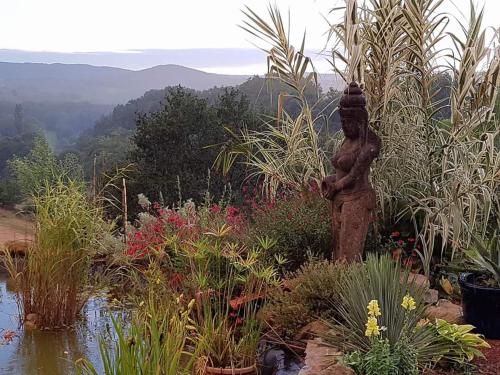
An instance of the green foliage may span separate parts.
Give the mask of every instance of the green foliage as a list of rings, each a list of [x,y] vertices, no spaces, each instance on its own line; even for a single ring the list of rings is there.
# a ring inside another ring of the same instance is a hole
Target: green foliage
[[[465,253],[469,260],[471,260],[482,272],[486,272],[494,278],[497,287],[500,287],[500,235],[497,229],[495,230],[491,237],[485,243],[483,240],[476,238],[475,245],[468,249]]]
[[[278,243],[269,251],[269,256],[278,256],[287,260],[283,267],[288,271],[294,271],[312,256],[322,257],[327,259],[331,257],[332,249],[330,204],[318,194],[311,192],[306,192],[301,194],[293,194],[277,198],[270,203],[263,203],[254,207],[250,232],[252,239],[263,235],[273,239]]]
[[[18,188],[17,184],[13,181],[8,179],[3,179],[5,180],[0,179],[0,206],[12,206],[17,203],[21,200],[21,195]]]
[[[171,205],[178,201],[181,193],[183,197],[201,201],[207,186],[207,181],[210,181],[209,189],[216,196],[220,196],[224,190],[225,181],[209,173],[218,150],[213,146],[224,142],[226,138],[225,126],[239,126],[248,120],[248,103],[237,101],[235,96],[228,91],[222,98],[218,107],[211,106],[188,90],[178,87],[169,91],[164,108],[159,112],[141,116],[137,122],[137,128],[133,138],[135,148],[131,156],[137,166],[131,190],[145,194],[154,201],[159,201],[161,194],[166,204]],[[236,186],[241,185],[244,175],[231,182]]]
[[[325,260],[311,260],[296,271],[287,275],[283,282],[285,290],[278,289],[272,292],[268,302],[265,307],[265,316],[274,329],[284,337],[293,338],[306,324],[319,319],[334,319],[338,317],[338,305],[341,303],[339,293],[344,284],[349,272],[358,266],[339,262],[335,263]]]
[[[356,351],[344,357],[344,361],[355,370],[357,374],[364,375],[419,375],[419,370],[417,364],[415,351],[410,343],[399,341],[393,349],[387,339],[374,341],[372,346],[364,355]]]
[[[33,148],[28,155],[21,157],[16,156],[9,161],[9,167],[21,192],[27,196],[31,195],[38,194],[41,189],[45,188],[49,185],[56,183],[58,179],[64,178],[76,180],[80,180],[83,178],[78,160],[75,154],[68,153],[59,161],[46,140],[43,136],[38,135],[35,139]]]
[[[114,332],[116,339],[114,347],[110,349],[108,340],[102,337],[99,344],[102,365],[104,369],[104,375],[128,375],[132,374],[153,375],[171,375],[190,374],[196,355],[187,351],[188,347],[193,345],[193,341],[190,335],[192,328],[189,317],[190,309],[183,309],[179,306],[171,303],[165,312],[160,314],[153,307],[149,308],[147,318],[143,320],[134,320],[128,328],[124,321],[112,317]],[[78,374],[87,375],[98,375],[99,373],[91,362],[85,359],[77,362],[77,368]]]
[[[459,364],[464,364],[471,361],[476,357],[484,358],[483,354],[478,348],[490,348],[489,344],[478,334],[471,333],[475,326],[470,325],[463,325],[453,324],[441,319],[436,319],[435,328],[438,335],[438,340],[443,341],[449,348],[447,352],[444,356],[446,360],[456,362]]]

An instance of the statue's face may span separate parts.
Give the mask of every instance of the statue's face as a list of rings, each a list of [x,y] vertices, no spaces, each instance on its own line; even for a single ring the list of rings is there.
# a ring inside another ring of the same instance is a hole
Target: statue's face
[[[348,138],[354,139],[359,138],[359,137],[361,133],[361,128],[362,124],[360,120],[352,117],[341,117],[342,131],[343,129],[344,135]]]

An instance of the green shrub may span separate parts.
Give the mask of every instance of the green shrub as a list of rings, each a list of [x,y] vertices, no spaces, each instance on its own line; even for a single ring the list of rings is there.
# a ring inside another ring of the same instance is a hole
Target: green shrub
[[[324,260],[312,260],[302,266],[296,271],[288,275],[283,282],[287,290],[278,290],[271,294],[270,299],[265,308],[265,316],[271,322],[275,329],[285,337],[292,337],[303,327],[314,320],[338,317],[337,309],[340,302],[339,291],[344,283],[350,269],[358,267],[339,262],[335,263]]]
[[[301,264],[305,263],[311,255],[327,258],[331,258],[332,254],[331,221],[330,205],[324,198],[313,192],[309,192],[282,197],[270,203],[254,205],[253,222],[250,231],[254,238],[258,236],[267,236],[276,240],[277,244],[272,249],[270,256],[278,255],[287,259],[286,271],[293,271],[299,268]]]

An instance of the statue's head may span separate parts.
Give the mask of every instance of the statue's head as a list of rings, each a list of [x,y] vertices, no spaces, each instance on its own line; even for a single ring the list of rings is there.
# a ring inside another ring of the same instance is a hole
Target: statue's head
[[[366,99],[361,89],[356,82],[351,82],[347,88],[344,91],[343,95],[340,100],[339,109],[343,131],[346,137],[349,138],[355,139],[366,135],[368,124],[368,113],[366,109]]]

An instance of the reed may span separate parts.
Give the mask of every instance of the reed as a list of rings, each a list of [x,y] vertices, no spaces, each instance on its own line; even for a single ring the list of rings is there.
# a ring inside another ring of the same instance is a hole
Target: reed
[[[172,303],[165,305],[161,312],[155,308],[155,303],[151,298],[148,304],[146,318],[136,317],[129,326],[122,321],[113,318],[113,325],[115,333],[114,345],[110,346],[107,338],[101,337],[100,342],[100,348],[101,362],[104,375],[127,375],[131,374],[154,375],[170,375],[191,374],[197,354],[196,345],[192,338],[194,329],[191,325],[189,316],[194,300],[184,309],[178,304]],[[86,359],[82,359],[76,363],[77,373],[83,375],[97,375],[101,373],[97,369],[95,364]]]

